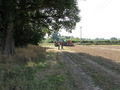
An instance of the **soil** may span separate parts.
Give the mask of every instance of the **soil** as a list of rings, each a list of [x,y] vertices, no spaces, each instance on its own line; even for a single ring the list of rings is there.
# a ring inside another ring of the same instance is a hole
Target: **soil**
[[[120,46],[76,46],[74,47],[69,47],[70,50],[58,50],[57,48],[51,47],[52,48],[57,51],[58,51],[60,55],[64,60],[65,61],[67,70],[68,70],[73,78],[74,90],[120,90],[120,63]]]
[[[119,56],[120,52],[120,46],[77,46],[73,47],[70,47],[71,49],[76,51],[77,52],[81,53],[85,53],[89,54],[93,56],[98,56],[108,59],[112,60],[113,62],[120,63],[120,54]]]

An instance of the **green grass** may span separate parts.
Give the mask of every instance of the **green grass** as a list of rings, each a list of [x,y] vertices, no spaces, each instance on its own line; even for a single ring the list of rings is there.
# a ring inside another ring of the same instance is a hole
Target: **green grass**
[[[64,69],[65,67],[65,63],[63,62],[59,62],[59,67]]]
[[[44,75],[43,79],[42,77],[41,80],[39,82],[40,86],[39,84],[39,88],[43,88],[40,90],[65,90],[66,87],[62,84],[67,80],[67,75],[65,74],[52,74],[50,75]]]
[[[38,68],[36,67],[32,68],[34,67],[29,67],[23,68],[19,67],[14,69],[9,69],[9,71],[6,70],[6,72],[5,70],[2,76],[2,81],[0,81],[2,83],[0,87],[1,87],[0,89],[3,90],[11,90],[15,89],[16,90],[16,89],[25,90],[66,90],[67,87],[63,85],[65,84],[63,84],[67,79],[67,75],[65,74],[50,74],[46,75],[46,73],[44,76],[44,74],[40,77],[38,74],[47,70],[47,69],[40,68],[42,67],[41,66]]]
[[[46,52],[45,48],[40,47],[36,47],[30,46],[26,48],[20,48],[15,51],[17,51],[17,55],[12,57],[6,58],[1,55],[0,56],[0,90],[70,90],[69,87],[69,86],[73,86],[71,84],[72,82],[70,74],[68,74],[65,70],[65,63],[60,61],[59,57],[59,53],[50,51]],[[53,62],[58,62],[54,64]],[[52,62],[47,62],[50,61]]]
[[[43,42],[45,43],[40,43],[40,45],[45,46],[54,46],[54,43],[49,43]]]

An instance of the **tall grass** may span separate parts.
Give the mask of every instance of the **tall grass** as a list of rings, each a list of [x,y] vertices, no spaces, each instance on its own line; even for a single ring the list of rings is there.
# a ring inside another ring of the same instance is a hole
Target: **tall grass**
[[[35,82],[35,78],[34,76],[36,73],[38,69],[35,66],[38,63],[44,60],[45,59],[46,49],[42,47],[38,46],[37,47],[35,46],[29,46],[25,48],[17,48],[16,51],[16,55],[8,57],[4,57],[4,56],[0,54],[0,90],[32,90],[36,87],[35,86],[33,83]],[[34,66],[34,69],[33,67]]]
[[[0,62],[7,62],[5,63],[10,62],[15,62],[13,61],[17,62],[24,61],[26,62],[32,60],[36,60],[45,58],[45,48],[44,48],[40,46],[29,46],[25,48],[16,48],[16,55],[8,57],[4,57],[4,56],[0,54]]]
[[[38,46],[39,47],[33,46],[29,46],[25,48],[17,48],[16,51],[16,55],[9,57],[5,57],[0,54],[0,90],[74,90],[72,89],[68,89],[72,86],[71,85],[72,80],[70,75],[65,68],[65,63],[61,63],[64,61],[59,61],[59,54],[52,51],[47,48]],[[49,50],[46,50],[47,49]],[[54,62],[56,63],[53,63]]]
[[[16,49],[17,53],[16,55],[17,59],[19,59],[27,61],[31,60],[35,60],[38,59],[36,60],[41,59],[45,58],[45,48],[38,46],[40,47],[33,46],[29,46],[26,48],[18,48]]]

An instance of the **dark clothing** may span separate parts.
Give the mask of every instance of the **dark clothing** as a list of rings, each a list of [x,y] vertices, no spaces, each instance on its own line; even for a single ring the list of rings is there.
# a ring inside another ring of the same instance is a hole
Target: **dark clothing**
[[[62,40],[61,45],[64,45],[64,42]]]
[[[61,49],[63,49],[64,43],[62,40],[61,45]]]

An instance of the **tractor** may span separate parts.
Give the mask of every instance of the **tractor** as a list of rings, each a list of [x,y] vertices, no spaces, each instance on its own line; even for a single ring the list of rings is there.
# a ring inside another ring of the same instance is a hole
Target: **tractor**
[[[74,46],[74,43],[73,45],[72,40],[69,40],[67,41],[63,39],[62,40],[56,41],[55,40],[55,45],[56,47],[60,45],[59,44],[63,41],[65,47],[66,46]]]
[[[73,45],[72,40],[68,40],[66,46],[74,46],[74,43]]]

